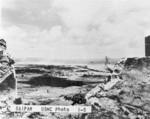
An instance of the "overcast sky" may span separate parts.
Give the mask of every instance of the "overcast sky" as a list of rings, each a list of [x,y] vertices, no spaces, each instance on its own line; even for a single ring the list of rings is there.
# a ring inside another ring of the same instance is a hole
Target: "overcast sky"
[[[49,59],[93,59],[102,58],[106,56],[113,57],[140,56],[144,56],[144,39],[145,35],[150,34],[150,0],[3,0],[2,5],[2,28],[1,36],[7,40],[9,50],[14,57],[19,58],[32,57],[36,58]]]

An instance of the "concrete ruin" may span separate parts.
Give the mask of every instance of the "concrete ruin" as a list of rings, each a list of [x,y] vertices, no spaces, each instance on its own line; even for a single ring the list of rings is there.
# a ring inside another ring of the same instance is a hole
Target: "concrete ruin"
[[[146,58],[148,56],[150,56],[150,36],[146,36],[145,39],[145,54]]]

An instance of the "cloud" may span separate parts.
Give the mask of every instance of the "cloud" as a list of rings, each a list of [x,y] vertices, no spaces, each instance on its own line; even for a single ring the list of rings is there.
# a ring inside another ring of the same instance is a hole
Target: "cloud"
[[[6,25],[9,24],[18,25],[16,26],[21,26],[25,24],[33,26],[38,27],[41,29],[49,29],[54,26],[62,23],[61,22],[61,21],[58,15],[57,16],[57,11],[52,7],[51,6],[51,0],[43,0],[45,1],[37,0],[29,0],[31,1],[25,0],[6,0],[6,2],[4,1],[3,3],[4,5],[2,9],[2,16],[3,20]]]
[[[47,59],[87,59],[100,58],[106,56],[114,57],[135,56],[144,56],[144,41],[145,33],[149,34],[150,24],[150,13],[149,15],[150,7],[150,2],[147,0],[106,0],[43,0],[29,0],[31,1],[23,0],[7,0],[2,9],[3,25],[3,33],[8,42],[10,49],[16,57],[41,57]]]
[[[4,29],[3,30],[3,38],[7,40],[8,45],[8,49],[13,56],[17,58],[28,58],[32,57],[33,58],[37,58],[47,60],[64,59],[84,59],[88,57],[88,53],[86,51],[83,47],[74,45],[70,42],[67,41],[69,40],[65,40],[65,34],[63,34],[61,26],[57,26],[53,27],[49,30],[39,30],[38,28],[33,30],[33,28],[31,29],[23,29],[15,26],[11,26],[11,27]]]
[[[131,0],[133,1],[125,0],[121,0],[123,1],[117,0],[113,1],[107,0],[92,0],[94,1],[88,0],[71,0],[73,1],[67,0],[55,0],[54,6],[60,9],[59,14],[62,18],[62,19],[66,26],[73,35],[72,36],[76,35],[76,37],[83,37],[81,38],[85,41],[80,43],[83,43],[89,44],[89,47],[96,44],[99,50],[103,50],[105,55],[109,55],[120,56],[124,55],[127,56],[140,56],[144,55],[144,33],[150,26],[150,22],[149,24],[150,17],[149,13],[150,9],[150,2],[147,0],[142,1],[138,0]],[[109,53],[105,50],[109,50],[110,53]],[[115,52],[112,51],[114,50]]]

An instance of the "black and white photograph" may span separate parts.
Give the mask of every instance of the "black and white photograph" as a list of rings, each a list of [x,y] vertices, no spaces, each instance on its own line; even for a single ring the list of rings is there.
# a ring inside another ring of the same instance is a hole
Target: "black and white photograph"
[[[0,119],[150,119],[150,0],[1,0],[0,5],[0,80]],[[10,109],[12,105],[16,106],[15,112]],[[56,107],[53,112],[50,107]],[[86,109],[91,109],[90,112]]]

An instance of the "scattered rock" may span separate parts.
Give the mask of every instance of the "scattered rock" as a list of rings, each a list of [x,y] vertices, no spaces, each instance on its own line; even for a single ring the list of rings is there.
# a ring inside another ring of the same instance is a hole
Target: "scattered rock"
[[[22,104],[22,99],[21,98],[17,98],[14,100],[14,104]]]
[[[72,105],[79,104],[85,104],[86,103],[85,94],[82,94],[81,93],[77,94],[68,96],[70,95],[66,96],[64,96],[64,98],[65,100],[69,100],[73,102]]]

